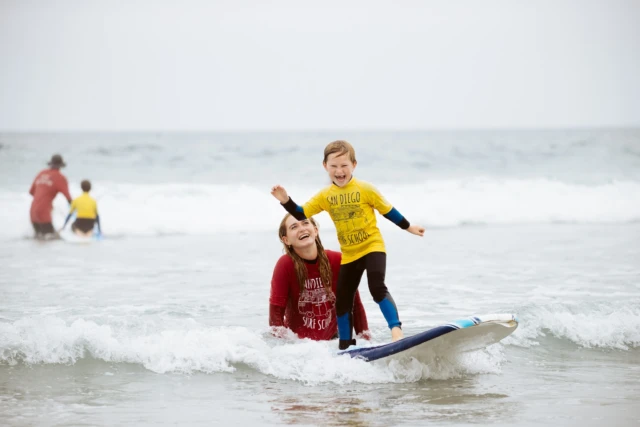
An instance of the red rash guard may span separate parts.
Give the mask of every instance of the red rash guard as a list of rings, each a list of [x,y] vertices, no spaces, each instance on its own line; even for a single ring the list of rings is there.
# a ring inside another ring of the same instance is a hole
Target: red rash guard
[[[56,169],[47,169],[40,172],[36,177],[31,187],[29,192],[33,197],[30,211],[31,221],[38,224],[52,223],[51,212],[53,208],[53,201],[59,191],[67,198],[70,204],[72,200],[69,192],[67,179]]]
[[[335,307],[335,294],[342,253],[328,250],[326,251],[332,270],[332,292],[328,295],[321,280],[318,263],[306,263],[308,275],[304,290],[301,295],[293,261],[287,254],[280,257],[274,269],[271,285],[269,326],[284,326],[290,329],[301,338],[309,338],[315,340],[328,340],[337,337],[337,321]],[[369,329],[365,311],[358,292],[356,292],[353,313],[353,322],[356,335]]]

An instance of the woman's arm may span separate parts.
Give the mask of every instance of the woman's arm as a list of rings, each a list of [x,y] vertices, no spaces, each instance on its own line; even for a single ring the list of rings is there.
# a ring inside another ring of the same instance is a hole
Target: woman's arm
[[[289,271],[292,266],[292,261],[287,255],[283,255],[278,261],[274,269],[272,277],[269,301],[269,326],[284,326],[285,311],[289,296]]]
[[[353,314],[353,319],[354,327],[356,335],[361,335],[365,339],[370,339],[370,334],[365,310],[363,305],[358,291],[356,291],[354,303]]]
[[[275,306],[277,305],[269,304],[269,326],[274,327],[279,327],[284,326],[285,307]]]

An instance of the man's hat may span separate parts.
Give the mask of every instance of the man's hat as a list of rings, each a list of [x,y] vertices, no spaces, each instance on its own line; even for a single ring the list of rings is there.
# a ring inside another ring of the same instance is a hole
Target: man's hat
[[[66,165],[61,155],[57,154],[53,155],[48,165],[54,167],[65,167]]]

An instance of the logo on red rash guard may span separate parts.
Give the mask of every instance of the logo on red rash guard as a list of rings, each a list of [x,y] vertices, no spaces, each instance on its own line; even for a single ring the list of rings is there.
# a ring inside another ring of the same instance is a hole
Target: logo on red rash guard
[[[331,291],[327,293],[320,277],[319,278],[309,279],[305,282],[305,288],[300,295],[298,302],[298,310],[303,319],[304,326],[310,329],[323,330],[327,328],[331,322],[333,312],[335,309],[335,294]]]
[[[42,185],[53,186],[53,182],[48,174],[43,174],[39,176],[35,182],[35,185]]]

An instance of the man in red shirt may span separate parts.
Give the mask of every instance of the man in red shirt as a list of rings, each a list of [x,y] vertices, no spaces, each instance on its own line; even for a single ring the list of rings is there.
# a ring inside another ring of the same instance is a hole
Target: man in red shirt
[[[288,213],[280,225],[279,236],[284,246],[286,254],[280,257],[274,269],[271,285],[269,316],[269,325],[273,327],[286,327],[302,338],[309,338],[315,340],[329,340],[337,337],[337,322],[335,306],[335,295],[342,253],[324,249],[319,238],[317,226],[312,218],[299,221]],[[370,338],[366,314],[358,293],[356,293],[352,319],[355,332],[366,339]]]
[[[57,154],[52,156],[51,160],[48,164],[49,168],[42,171],[35,178],[29,192],[33,197],[30,212],[31,221],[33,225],[35,233],[35,237],[39,239],[56,238],[56,233],[53,227],[51,214],[53,207],[53,201],[59,192],[65,196],[70,204],[72,200],[69,192],[67,178],[60,173],[60,169],[66,166],[61,156]]]

